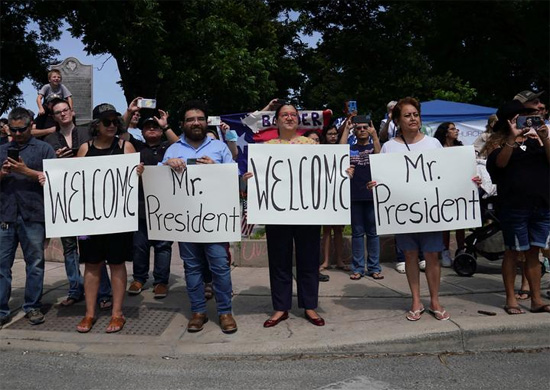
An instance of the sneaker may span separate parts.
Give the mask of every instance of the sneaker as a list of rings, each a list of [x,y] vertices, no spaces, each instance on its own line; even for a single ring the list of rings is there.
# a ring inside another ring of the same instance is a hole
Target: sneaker
[[[129,295],[137,295],[141,293],[143,288],[143,283],[142,283],[138,281],[134,280],[130,285],[127,291]]]
[[[448,268],[452,266],[452,259],[450,253],[451,252],[447,249],[442,251],[441,262],[442,267],[444,267]]]
[[[405,272],[405,262],[399,262],[397,263],[395,268],[398,273],[404,274]]]
[[[37,325],[43,323],[45,320],[44,314],[38,309],[31,309],[30,311],[25,314],[25,316],[28,320],[31,325]]]
[[[425,271],[426,267],[426,262],[425,260],[421,260],[420,262],[419,260],[419,267],[420,271]]]
[[[168,288],[166,284],[160,283],[156,285],[155,285],[153,289],[154,297],[156,299],[161,299],[166,297],[168,292]]]

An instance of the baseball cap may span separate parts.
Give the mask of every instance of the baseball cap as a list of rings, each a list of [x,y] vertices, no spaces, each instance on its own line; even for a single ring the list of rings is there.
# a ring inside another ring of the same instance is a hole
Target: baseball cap
[[[521,101],[519,102],[524,103],[535,99],[541,96],[544,92],[544,91],[537,93],[528,90],[518,93],[515,97],[514,95],[514,100]]]
[[[148,117],[150,118],[145,119],[142,124],[142,128],[143,128],[148,124],[153,124],[154,127],[160,127],[158,123],[153,117]]]
[[[116,108],[112,105],[107,103],[103,103],[96,106],[93,110],[93,119],[100,119],[104,118],[109,115],[114,114],[118,116],[122,115],[116,111]]]
[[[58,94],[51,94],[47,96],[45,100],[46,103],[49,103],[55,99],[58,99],[63,100],[62,96]]]
[[[501,131],[507,128],[507,121],[512,119],[515,116],[519,114],[529,114],[538,110],[531,108],[526,108],[523,103],[516,99],[505,103],[497,109],[496,115],[498,119],[493,128],[494,131]]]

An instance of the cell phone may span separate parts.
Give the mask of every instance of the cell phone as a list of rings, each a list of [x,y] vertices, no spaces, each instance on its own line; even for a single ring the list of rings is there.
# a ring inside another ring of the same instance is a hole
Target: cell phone
[[[358,112],[357,111],[357,101],[349,100],[348,103],[347,107],[348,109],[348,113],[350,114],[354,111]]]
[[[197,163],[197,159],[195,158],[188,158],[187,161],[187,165],[196,165]]]
[[[152,109],[156,108],[156,99],[150,99],[142,98],[137,101],[137,106],[140,108],[147,108]]]
[[[209,116],[208,119],[208,123],[207,121],[208,126],[220,126],[221,124],[221,117],[219,116]]]
[[[16,161],[20,160],[19,159],[19,151],[18,149],[10,148],[12,149],[8,149],[8,151],[7,156],[12,159]]]
[[[352,117],[352,123],[365,123],[370,124],[371,120],[371,115],[357,115]]]
[[[516,121],[516,127],[519,129],[532,128],[537,129],[545,124],[540,116],[518,116],[517,120]]]

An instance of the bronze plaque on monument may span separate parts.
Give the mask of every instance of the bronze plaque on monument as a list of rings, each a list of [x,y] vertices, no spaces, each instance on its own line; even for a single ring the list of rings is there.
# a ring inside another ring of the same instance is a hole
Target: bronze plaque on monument
[[[57,69],[61,71],[62,77],[62,84],[66,86],[72,94],[72,96],[77,125],[86,124],[92,120],[92,112],[93,92],[92,88],[93,76],[93,65],[83,65],[76,57],[68,57],[59,64],[52,65],[50,69]]]

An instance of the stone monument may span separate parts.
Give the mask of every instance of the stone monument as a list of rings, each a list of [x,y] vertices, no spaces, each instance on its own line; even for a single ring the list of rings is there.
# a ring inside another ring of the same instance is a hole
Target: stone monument
[[[76,57],[68,57],[59,64],[53,65],[49,68],[61,70],[62,78],[62,83],[69,89],[72,94],[74,109],[76,116],[77,125],[88,124],[92,119],[92,115],[93,91],[92,87],[93,77],[93,65],[83,65]]]

